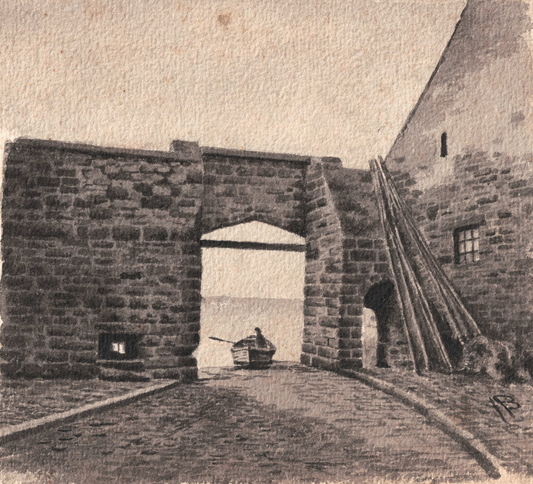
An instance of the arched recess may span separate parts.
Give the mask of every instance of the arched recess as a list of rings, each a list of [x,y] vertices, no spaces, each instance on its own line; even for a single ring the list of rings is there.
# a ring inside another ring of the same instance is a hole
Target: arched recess
[[[305,239],[283,229],[255,220],[222,228],[203,235],[201,239],[202,251],[202,303],[200,321],[200,344],[195,354],[199,367],[215,367],[232,365],[230,350],[231,344],[210,340],[210,336],[232,341],[236,341],[252,334],[256,326],[261,327],[264,335],[277,346],[276,361],[299,361],[302,343],[303,323],[303,301],[305,254]]]
[[[390,281],[383,281],[372,286],[367,292],[364,298],[363,324],[362,331],[363,363],[363,367],[370,367],[374,366],[383,367],[388,367],[387,354],[387,345],[389,341],[395,300],[394,295],[395,285]]]

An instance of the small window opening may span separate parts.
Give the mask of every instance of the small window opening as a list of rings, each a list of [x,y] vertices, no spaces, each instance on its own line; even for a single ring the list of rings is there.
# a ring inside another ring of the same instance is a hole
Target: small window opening
[[[445,132],[443,132],[441,136],[441,143],[440,156],[443,157],[447,157],[448,155],[447,137],[447,133]]]
[[[120,355],[125,355],[126,353],[126,343],[123,341],[119,342],[114,342],[111,344],[112,348],[111,349],[112,351],[119,354]]]
[[[119,333],[101,333],[99,336],[99,358],[106,360],[128,360],[135,359],[138,354],[137,344],[138,338],[137,334]]]
[[[454,242],[455,260],[456,264],[465,264],[480,261],[479,250],[479,226],[475,226],[462,227],[454,230]]]

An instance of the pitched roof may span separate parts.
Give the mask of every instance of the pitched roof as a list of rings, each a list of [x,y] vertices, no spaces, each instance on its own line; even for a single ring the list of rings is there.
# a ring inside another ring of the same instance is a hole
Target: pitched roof
[[[388,157],[409,156],[422,160],[439,155],[441,134],[447,132],[452,154],[467,151],[498,151],[512,155],[533,152],[533,59],[531,54],[532,40],[531,36],[533,0],[469,0],[434,72],[391,149]]]

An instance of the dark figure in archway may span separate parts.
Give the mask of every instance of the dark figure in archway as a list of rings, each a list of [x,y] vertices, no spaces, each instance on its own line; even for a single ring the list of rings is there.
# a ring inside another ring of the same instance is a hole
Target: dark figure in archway
[[[364,299],[364,306],[374,311],[377,321],[378,342],[377,343],[377,366],[386,368],[389,367],[387,360],[387,345],[389,341],[390,331],[394,309],[394,304],[395,298],[393,296],[395,286],[392,282],[386,281],[372,286],[368,291]]]

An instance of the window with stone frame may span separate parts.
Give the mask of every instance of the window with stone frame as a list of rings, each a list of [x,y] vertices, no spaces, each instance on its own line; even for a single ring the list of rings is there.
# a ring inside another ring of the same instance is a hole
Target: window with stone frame
[[[479,246],[479,225],[469,225],[471,226],[466,226],[455,229],[454,234],[454,242],[455,260],[456,264],[466,264],[480,261]]]

